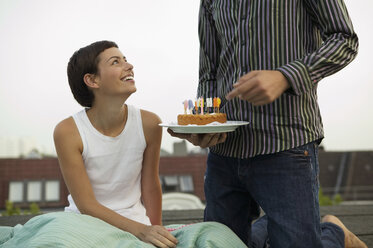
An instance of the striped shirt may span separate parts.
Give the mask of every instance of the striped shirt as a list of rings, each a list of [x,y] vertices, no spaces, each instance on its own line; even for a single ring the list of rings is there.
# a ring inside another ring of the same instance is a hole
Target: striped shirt
[[[317,84],[323,78],[340,70],[355,58],[358,48],[358,39],[353,27],[343,0],[201,0],[199,19],[200,59],[198,97],[218,97],[222,98],[221,111],[226,113],[228,120],[237,120],[248,121],[250,124],[228,134],[227,142],[211,147],[211,151],[223,156],[245,158],[274,153],[296,147],[323,138],[323,127],[317,99]],[[254,106],[237,98],[227,101],[224,96],[233,89],[232,85],[242,76],[253,70],[279,70],[287,79],[291,87],[272,103],[261,106]]]

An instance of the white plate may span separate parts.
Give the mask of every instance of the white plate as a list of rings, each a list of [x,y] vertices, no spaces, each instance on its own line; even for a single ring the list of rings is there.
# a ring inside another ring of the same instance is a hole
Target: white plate
[[[178,125],[174,123],[164,123],[158,124],[161,126],[170,128],[173,132],[178,133],[216,133],[227,132],[231,132],[238,128],[240,126],[249,124],[249,122],[241,121],[228,121],[225,123],[218,123],[216,122],[205,125]]]

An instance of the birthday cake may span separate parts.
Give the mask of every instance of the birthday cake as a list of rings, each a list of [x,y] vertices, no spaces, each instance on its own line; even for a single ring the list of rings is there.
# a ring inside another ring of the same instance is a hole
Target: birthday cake
[[[219,113],[219,109],[221,101],[217,96],[216,98],[206,98],[206,106],[204,99],[200,98],[196,100],[194,106],[191,100],[187,101],[186,99],[184,102],[184,113],[177,116],[178,125],[204,125],[215,122],[223,123],[227,122],[227,117],[225,113]],[[193,108],[196,110],[193,112]],[[187,113],[189,109],[189,115]]]
[[[181,114],[177,116],[178,124],[179,125],[187,125],[191,124],[200,125],[205,125],[214,122],[224,123],[227,122],[227,117],[225,113],[214,113],[210,114]]]

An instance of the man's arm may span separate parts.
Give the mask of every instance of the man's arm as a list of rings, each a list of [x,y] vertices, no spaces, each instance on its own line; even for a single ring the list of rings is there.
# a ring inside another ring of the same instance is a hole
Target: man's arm
[[[308,91],[312,88],[323,78],[333,74],[345,67],[356,57],[358,49],[358,38],[353,29],[352,23],[343,0],[321,0],[317,1],[309,0],[304,0],[307,9],[320,31],[321,37],[323,41],[322,45],[312,53],[306,55],[300,59],[278,68],[288,80],[290,87],[289,92],[298,95],[302,94]]]
[[[291,94],[300,95],[305,93],[312,89],[321,79],[340,70],[353,60],[356,56],[358,47],[358,39],[354,31],[345,6],[342,0],[323,0],[317,1],[305,0],[306,8],[312,17],[313,21],[319,30],[323,41],[322,45],[317,49],[311,53],[307,54],[302,58],[282,66],[272,71],[268,70],[254,71],[250,72],[239,79],[237,83],[233,85],[233,90],[227,94],[226,98],[229,100],[237,96],[242,100],[246,100],[255,105],[262,105],[270,103],[277,99],[282,93],[286,91]]]

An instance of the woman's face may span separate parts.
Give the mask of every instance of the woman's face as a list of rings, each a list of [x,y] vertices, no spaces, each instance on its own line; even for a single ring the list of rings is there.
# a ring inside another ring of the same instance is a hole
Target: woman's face
[[[135,92],[136,92],[136,88],[134,78],[133,66],[129,63],[118,48],[113,47],[103,51],[99,56],[98,71],[95,77],[95,81],[99,86],[100,90],[103,94],[118,95],[124,95],[128,96]]]

